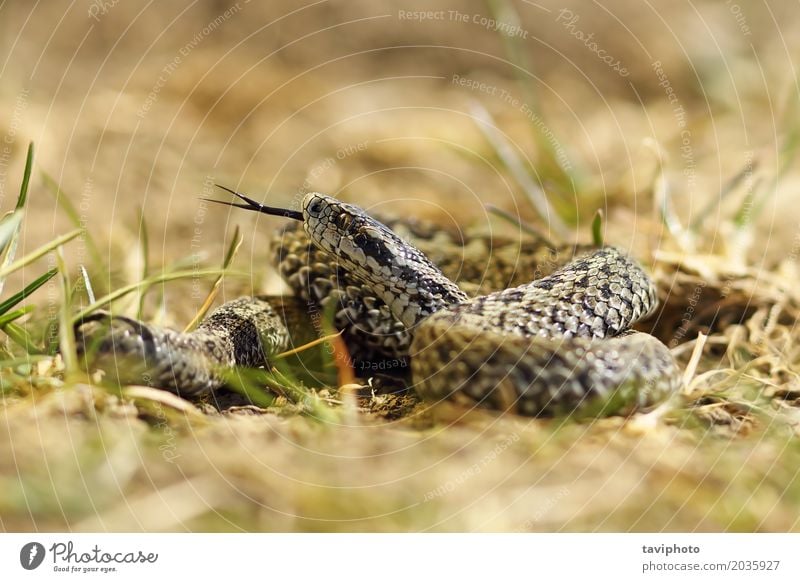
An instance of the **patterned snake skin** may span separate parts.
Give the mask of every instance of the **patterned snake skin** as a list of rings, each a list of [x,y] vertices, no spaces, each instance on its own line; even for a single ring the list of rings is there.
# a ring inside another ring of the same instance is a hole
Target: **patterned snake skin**
[[[639,265],[614,248],[575,249],[576,258],[563,266],[565,252],[557,253],[536,241],[513,245],[478,236],[454,243],[453,238],[428,226],[393,222],[394,231],[357,207],[314,192],[304,198],[301,212],[266,207],[238,194],[246,203],[235,206],[300,220],[273,240],[274,264],[295,295],[291,297],[248,297],[229,302],[214,311],[193,333],[181,333],[102,313],[91,316],[77,326],[76,335],[84,354],[94,356],[87,366],[99,368],[121,383],[145,383],[192,397],[224,385],[224,372],[236,366],[255,367],[268,364],[270,356],[315,338],[319,334],[306,322],[311,312],[330,311],[354,361],[372,363],[391,359],[410,360],[411,387],[428,400],[452,398],[472,404],[531,415],[576,413],[594,415],[626,412],[658,403],[677,389],[679,374],[670,352],[657,338],[628,329],[633,323],[656,308],[655,287]],[[471,300],[455,279],[475,295]]]

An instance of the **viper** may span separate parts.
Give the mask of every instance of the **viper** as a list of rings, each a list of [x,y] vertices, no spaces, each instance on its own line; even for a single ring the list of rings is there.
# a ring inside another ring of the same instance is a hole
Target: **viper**
[[[485,237],[457,240],[437,228],[398,220],[381,222],[356,206],[316,192],[305,195],[299,210],[269,207],[231,190],[242,201],[228,205],[288,219],[296,224],[274,237],[274,264],[294,294],[286,297],[248,296],[221,305],[189,334],[161,328],[128,318],[99,312],[86,318],[75,328],[79,347],[93,358],[87,365],[98,368],[120,383],[145,383],[192,397],[220,388],[231,368],[269,366],[272,357],[314,336],[309,314],[329,309],[353,359],[369,370],[376,361],[390,359],[410,361],[408,387],[431,402],[451,398],[476,405],[530,415],[621,413],[652,406],[676,391],[680,380],[676,364],[668,348],[654,336],[630,330],[633,323],[653,312],[657,305],[656,288],[640,264],[615,247],[560,249],[547,248],[540,240],[511,246]]]

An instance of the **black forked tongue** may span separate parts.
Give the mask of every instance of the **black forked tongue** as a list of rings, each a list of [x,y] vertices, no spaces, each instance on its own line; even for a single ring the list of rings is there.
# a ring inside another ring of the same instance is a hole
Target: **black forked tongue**
[[[303,220],[303,212],[286,209],[266,206],[257,202],[246,196],[219,184],[214,185],[234,195],[245,202],[244,204],[204,198],[206,201],[253,211],[263,213],[268,215],[284,217],[301,221]]]

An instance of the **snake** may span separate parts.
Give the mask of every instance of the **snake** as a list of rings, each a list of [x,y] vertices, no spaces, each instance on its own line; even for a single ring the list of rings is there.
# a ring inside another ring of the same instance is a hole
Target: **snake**
[[[266,206],[225,187],[242,202],[217,202],[291,220],[291,224],[273,238],[273,263],[293,293],[285,296],[246,296],[222,304],[190,332],[180,332],[105,312],[95,312],[76,324],[75,332],[82,364],[121,384],[146,384],[192,399],[223,387],[230,369],[268,367],[275,356],[320,334],[308,320],[329,312],[354,362],[402,362],[402,369],[411,371],[407,388],[429,402],[450,401],[530,416],[625,414],[652,407],[670,397],[679,387],[678,367],[668,348],[657,337],[631,329],[636,322],[653,313],[658,305],[656,285],[639,263],[615,246],[578,245],[567,252],[534,240],[515,245],[482,236],[458,239],[434,226],[411,220],[377,220],[360,207],[314,191],[303,196],[299,210]]]

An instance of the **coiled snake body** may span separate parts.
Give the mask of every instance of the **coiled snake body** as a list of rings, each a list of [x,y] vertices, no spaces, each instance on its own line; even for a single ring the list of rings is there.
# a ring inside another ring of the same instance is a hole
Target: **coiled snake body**
[[[93,363],[123,383],[147,383],[191,396],[222,386],[222,371],[237,366],[262,366],[271,356],[309,338],[308,326],[300,323],[309,305],[328,306],[335,301],[335,322],[355,360],[370,361],[381,358],[410,358],[413,390],[428,400],[454,398],[474,404],[531,415],[577,412],[600,415],[650,406],[674,392],[679,382],[676,365],[667,347],[654,337],[630,330],[630,325],[657,307],[655,287],[639,265],[612,246],[579,253],[575,260],[534,281],[471,298],[420,250],[359,208],[319,193],[305,195],[301,212],[266,207],[238,194],[246,203],[237,206],[302,221],[302,229],[286,230],[276,248],[276,260],[280,273],[295,293],[295,298],[246,297],[222,305],[191,334],[165,330],[130,319],[99,314],[87,318],[76,328],[80,346],[95,346]],[[532,274],[523,268],[514,270],[506,283]],[[522,247],[521,263],[536,250]],[[504,261],[499,250],[495,260]]]

